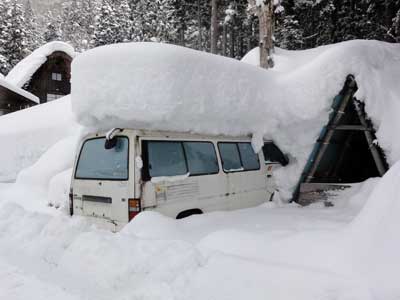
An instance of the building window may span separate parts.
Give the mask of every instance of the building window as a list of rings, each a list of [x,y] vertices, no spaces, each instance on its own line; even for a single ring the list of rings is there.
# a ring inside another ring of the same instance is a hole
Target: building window
[[[60,73],[52,73],[52,80],[57,81],[62,81],[62,74]]]
[[[63,95],[55,94],[47,94],[47,101],[52,101],[57,99],[63,97]]]

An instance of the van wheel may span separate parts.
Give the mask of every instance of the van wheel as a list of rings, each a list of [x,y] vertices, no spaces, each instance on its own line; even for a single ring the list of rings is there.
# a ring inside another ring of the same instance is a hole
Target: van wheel
[[[183,211],[179,213],[176,217],[176,219],[182,219],[188,217],[192,215],[203,214],[203,212],[199,209],[191,209],[189,210]]]

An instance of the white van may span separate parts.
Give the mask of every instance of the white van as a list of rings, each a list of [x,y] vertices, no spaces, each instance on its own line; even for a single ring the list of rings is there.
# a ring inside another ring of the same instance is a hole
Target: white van
[[[219,210],[229,210],[254,206],[270,200],[274,192],[272,172],[275,165],[280,164],[285,165],[287,160],[280,150],[271,142],[267,142],[263,150],[256,154],[253,150],[250,137],[236,137],[208,136],[171,132],[151,131],[124,129],[113,129],[108,133],[89,135],[82,142],[75,161],[70,194],[70,213],[90,217],[93,221],[114,231],[118,230],[142,211],[153,210],[174,218],[183,218],[190,215]]]

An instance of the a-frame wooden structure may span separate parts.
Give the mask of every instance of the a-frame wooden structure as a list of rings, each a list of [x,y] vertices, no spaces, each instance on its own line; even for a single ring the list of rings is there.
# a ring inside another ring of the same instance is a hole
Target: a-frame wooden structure
[[[337,189],[343,189],[351,183],[360,182],[365,180],[370,177],[383,176],[388,168],[384,154],[377,141],[372,123],[368,118],[364,109],[364,104],[356,99],[354,95],[357,90],[357,85],[353,75],[349,75],[341,92],[335,98],[333,102],[332,109],[327,125],[323,128],[311,154],[302,174],[294,196],[294,200],[302,205],[306,205],[313,202],[327,199],[330,191]]]

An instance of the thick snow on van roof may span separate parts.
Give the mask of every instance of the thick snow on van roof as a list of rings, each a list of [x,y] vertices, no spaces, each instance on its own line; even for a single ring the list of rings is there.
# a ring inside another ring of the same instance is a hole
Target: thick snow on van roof
[[[356,94],[358,99],[366,102],[366,111],[373,121],[379,141],[391,163],[400,159],[400,142],[395,136],[400,130],[400,87],[398,80],[400,73],[400,45],[371,41],[352,41],[303,51],[286,51],[277,49],[275,69],[266,70],[231,59],[172,45],[152,43],[129,43],[101,47],[86,52],[75,59],[72,66],[72,108],[81,124],[98,129],[106,129],[119,126],[124,127],[188,131],[209,134],[239,135],[252,134],[257,149],[265,137],[275,140],[282,149],[293,157],[291,165],[277,174],[278,180],[283,190],[293,189],[322,127],[327,121],[332,101],[342,88],[348,74],[354,75],[359,88]],[[243,60],[252,63],[257,59],[257,54],[254,50]]]

